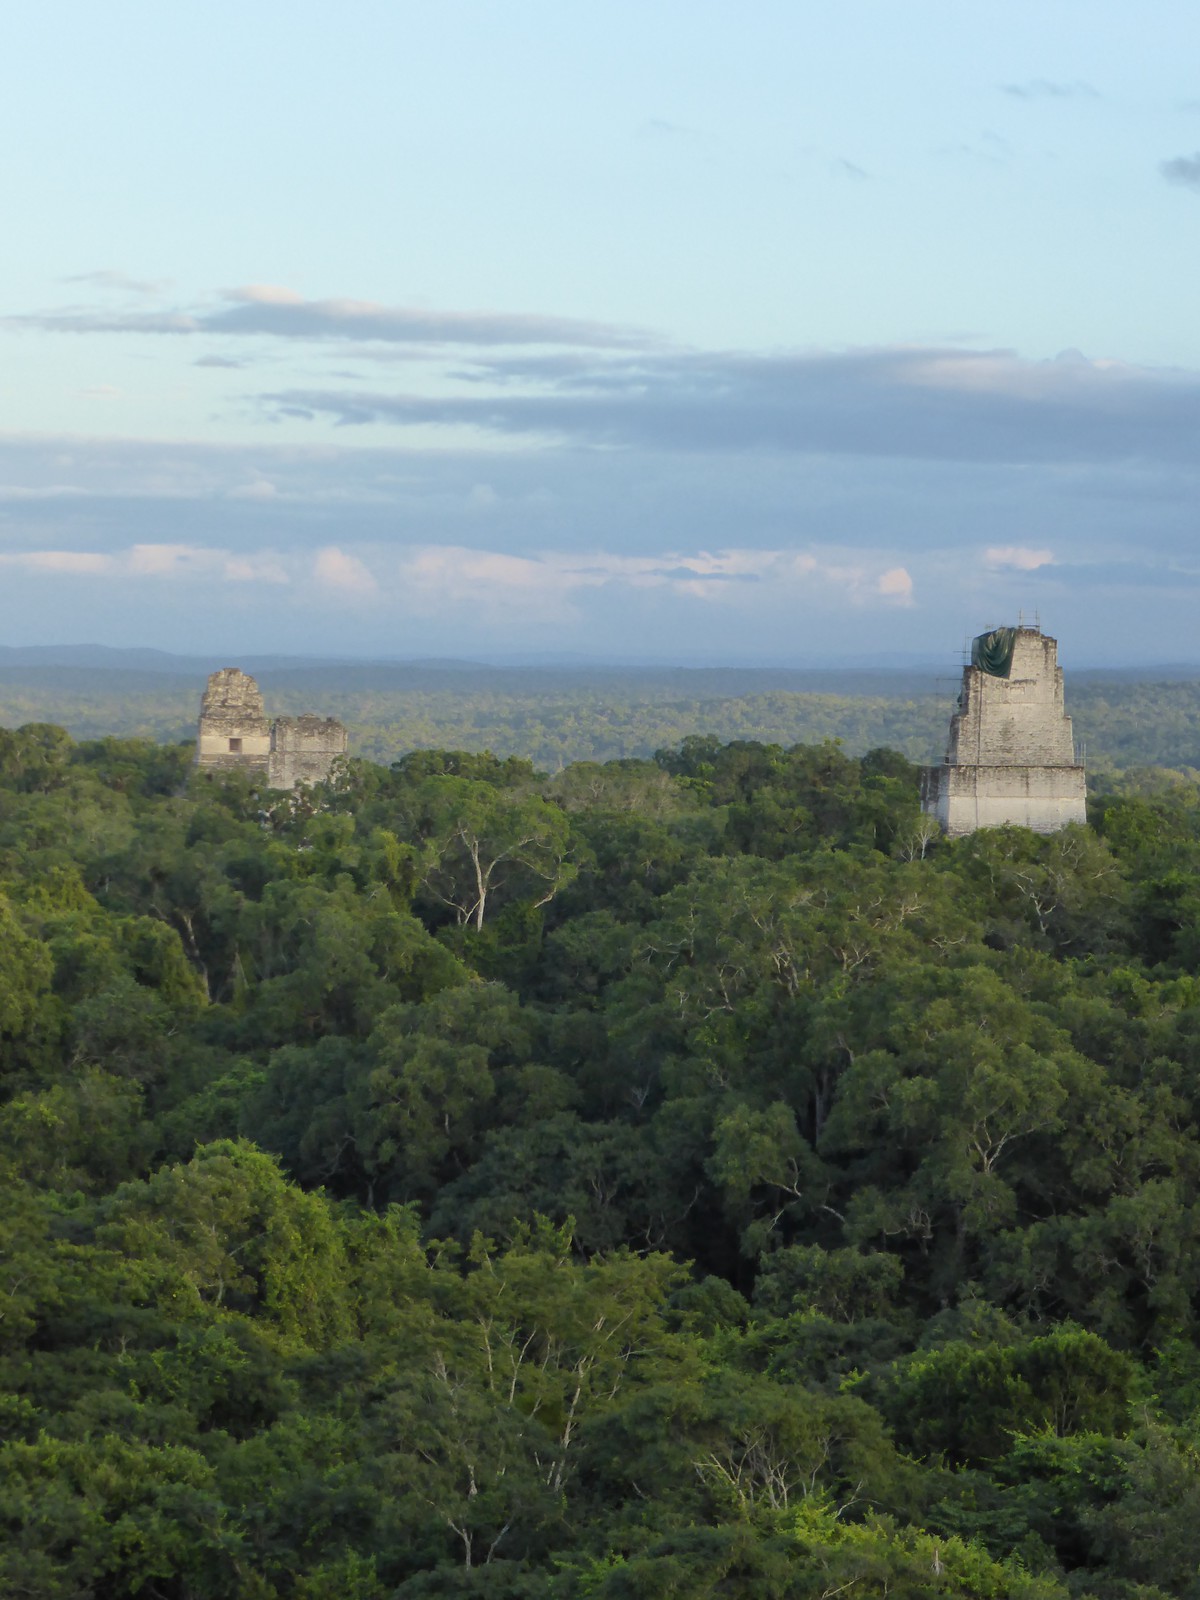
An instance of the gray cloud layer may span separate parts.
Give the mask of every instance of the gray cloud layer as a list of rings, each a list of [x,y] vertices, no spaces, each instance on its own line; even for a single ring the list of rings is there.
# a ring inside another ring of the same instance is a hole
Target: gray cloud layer
[[[798,628],[809,646],[838,644],[847,618],[867,606],[894,643],[924,641],[932,618],[1045,602],[1106,642],[1128,625],[1126,590],[1152,595],[1144,625],[1155,642],[1194,639],[1194,510],[1200,464],[1200,373],[1091,361],[1072,351],[1045,362],[959,346],[767,353],[685,351],[633,330],[566,318],[421,310],[257,288],[231,291],[202,309],[121,300],[8,319],[10,329],[172,335],[240,410],[258,408],[241,445],[0,436],[0,628],[89,638],[95,618],[128,638],[177,640],[223,617],[231,635],[268,626],[273,649],[307,641],[330,583],[358,613],[329,646],[394,650],[399,637],[443,650],[489,606],[490,638],[515,643],[554,628],[574,645],[709,649],[720,625],[723,648],[793,650]],[[267,341],[272,362],[298,356],[273,393],[254,393],[235,369],[263,358]],[[282,415],[312,419],[311,443],[282,445],[283,430],[264,425]],[[1200,154],[1171,164],[1173,182],[1200,179]],[[150,288],[102,273],[93,286],[124,295]],[[383,426],[376,436],[332,433],[330,424]]]
[[[441,396],[297,388],[260,397],[285,416],[327,417],[342,425],[369,424],[467,426],[506,436],[564,440],[591,447],[704,453],[755,450],[969,462],[1021,463],[1147,461],[1193,468],[1200,436],[1200,374],[1125,367],[1068,354],[1049,362],[1026,362],[1004,351],[907,348],[816,355],[668,354],[590,362],[574,356],[485,362],[465,377],[496,392]]]
[[[1194,569],[1196,472],[1166,463],[938,460],[758,450],[439,449],[269,442],[235,446],[0,436],[0,628],[10,640],[99,639],[192,648],[262,648],[361,652],[454,654],[470,636],[476,649],[580,648],[598,654],[681,651],[718,660],[732,653],[792,655],[843,649],[868,606],[875,647],[928,650],[933,636],[953,650],[973,622],[1037,605],[1064,635],[1155,659],[1195,656],[1195,588],[1180,578]],[[346,602],[368,610],[330,613],[331,579]],[[1130,616],[1131,579],[1144,599]]]

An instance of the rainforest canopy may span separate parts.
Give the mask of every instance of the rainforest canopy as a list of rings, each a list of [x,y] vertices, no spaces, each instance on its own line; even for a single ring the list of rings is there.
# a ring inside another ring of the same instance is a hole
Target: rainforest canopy
[[[989,675],[1006,679],[1010,673],[1017,629],[1010,627],[1002,627],[979,635],[972,641],[971,664]]]

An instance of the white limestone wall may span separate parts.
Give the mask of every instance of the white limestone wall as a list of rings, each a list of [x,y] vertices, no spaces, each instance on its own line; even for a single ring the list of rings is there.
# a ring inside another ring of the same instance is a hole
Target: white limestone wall
[[[1086,822],[1086,775],[1082,766],[946,765],[927,769],[922,808],[936,817],[944,832],[951,837],[968,834],[979,828],[1006,825],[1023,826],[1040,833],[1054,832],[1069,824]]]

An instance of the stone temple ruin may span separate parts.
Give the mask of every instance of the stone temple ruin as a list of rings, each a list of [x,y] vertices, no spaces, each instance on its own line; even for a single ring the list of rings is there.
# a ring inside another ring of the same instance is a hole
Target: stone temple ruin
[[[982,827],[1016,824],[1044,834],[1087,819],[1085,768],[1074,747],[1071,719],[1065,714],[1063,674],[1057,663],[1057,641],[1031,626],[997,628],[974,639],[970,664],[963,668],[962,686],[950,726],[947,753],[942,763],[922,770],[922,810],[936,818],[947,836],[962,836]]]
[[[257,680],[232,667],[211,673],[203,698],[198,729],[196,765],[206,770],[245,771],[262,774],[271,788],[289,790],[328,779],[336,760],[347,753],[346,727],[335,719],[306,715],[267,720]]]

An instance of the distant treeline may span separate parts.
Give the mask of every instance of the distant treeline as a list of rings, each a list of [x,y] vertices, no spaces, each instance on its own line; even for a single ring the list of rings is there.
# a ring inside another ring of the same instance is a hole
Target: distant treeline
[[[521,757],[550,772],[574,761],[642,758],[693,735],[712,734],[720,740],[751,739],[784,745],[839,740],[850,755],[885,745],[918,762],[939,759],[958,684],[952,674],[940,680],[912,673],[792,673],[749,670],[661,671],[497,670],[433,665],[426,667],[346,667],[260,673],[270,711],[287,715],[313,709],[347,723],[353,753],[386,765],[414,749],[451,747]],[[0,726],[55,722],[77,738],[142,737],[166,744],[192,738],[203,679],[151,672],[9,667],[0,671]],[[1120,769],[1151,766],[1188,771],[1200,767],[1200,680],[1139,681],[1120,675],[1082,675],[1068,683],[1068,706],[1092,770],[1100,780]]]

